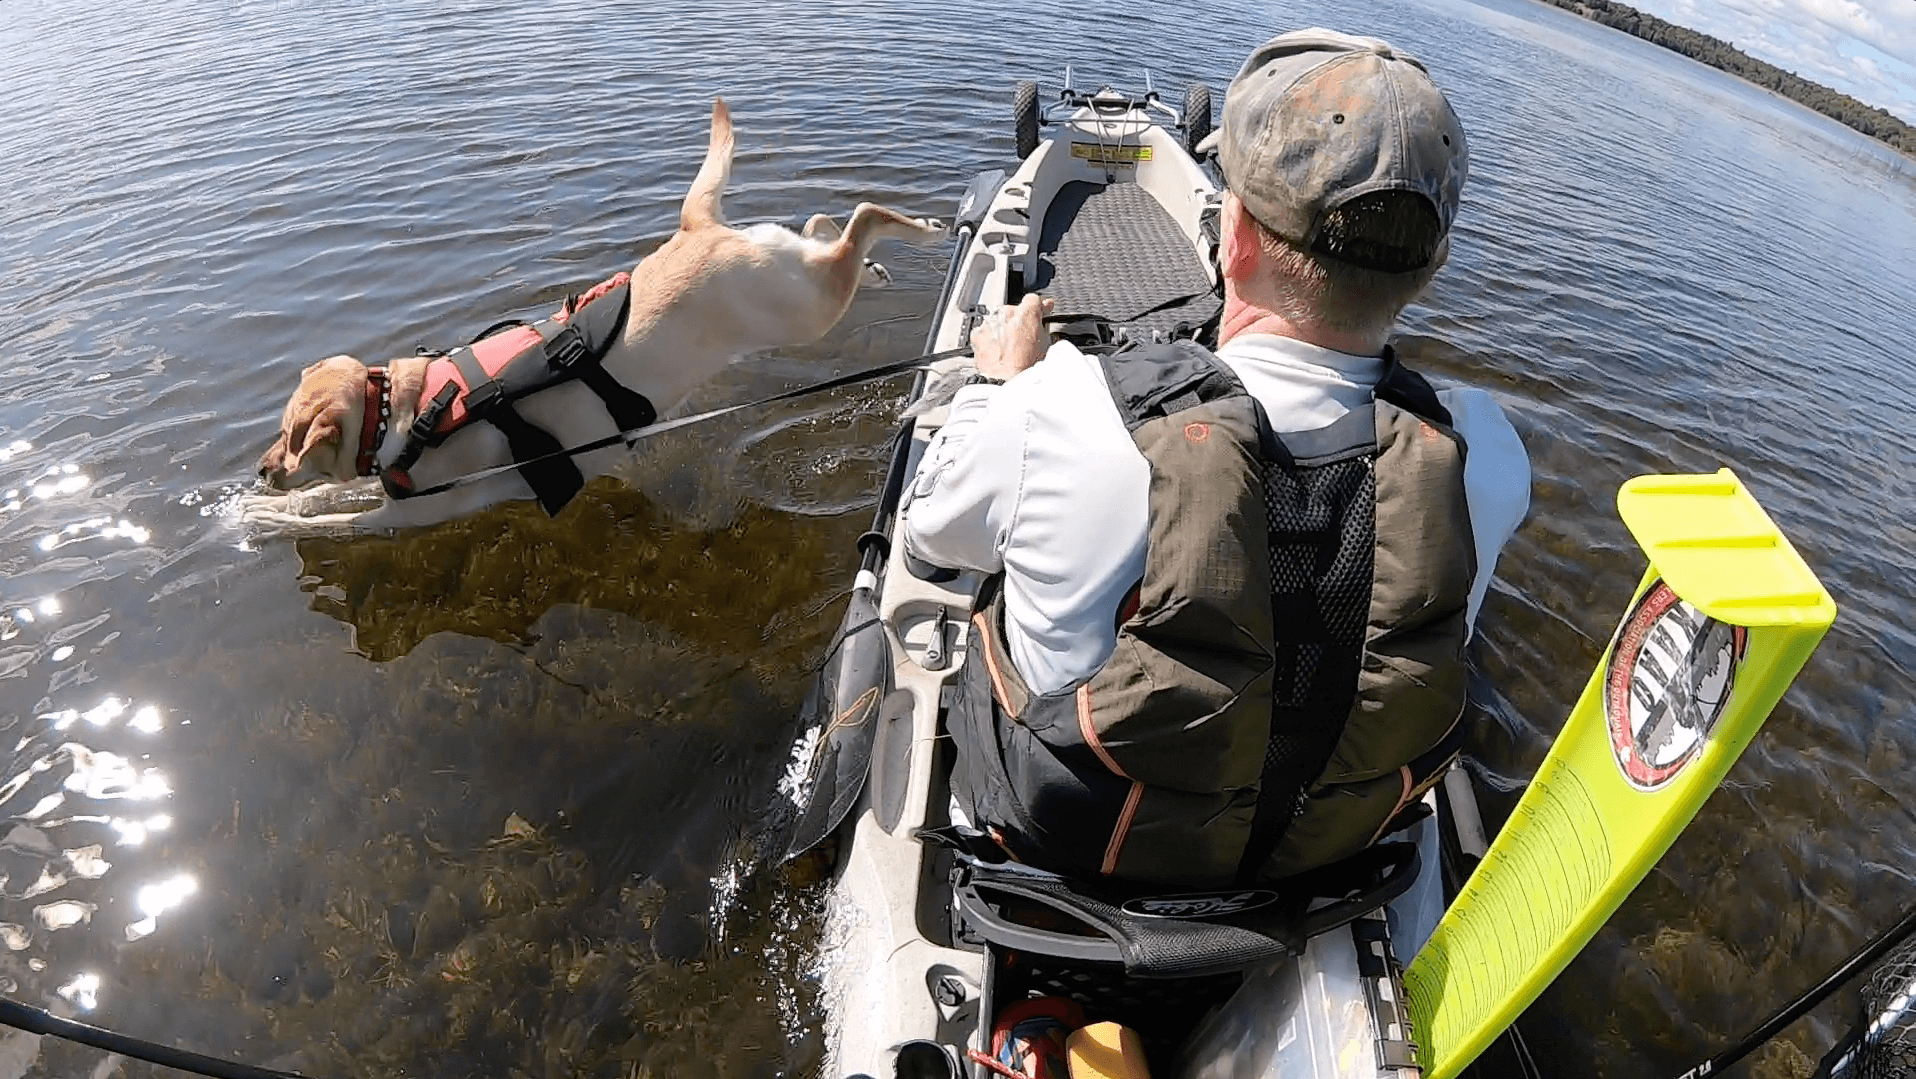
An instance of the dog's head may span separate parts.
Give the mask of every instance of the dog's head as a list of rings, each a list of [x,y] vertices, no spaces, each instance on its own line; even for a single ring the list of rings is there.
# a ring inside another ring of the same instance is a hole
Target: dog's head
[[[279,436],[259,462],[259,475],[272,490],[290,491],[317,483],[352,480],[357,474],[355,463],[363,418],[367,366],[344,355],[329,357],[308,366],[302,373],[299,386],[283,412]]]

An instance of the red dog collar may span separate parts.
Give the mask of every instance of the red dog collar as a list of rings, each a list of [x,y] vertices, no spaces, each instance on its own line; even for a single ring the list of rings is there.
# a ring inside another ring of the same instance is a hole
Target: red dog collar
[[[378,473],[376,454],[387,433],[391,410],[391,389],[387,368],[370,366],[367,370],[364,409],[359,449],[355,460],[356,474],[360,476],[370,476]]]

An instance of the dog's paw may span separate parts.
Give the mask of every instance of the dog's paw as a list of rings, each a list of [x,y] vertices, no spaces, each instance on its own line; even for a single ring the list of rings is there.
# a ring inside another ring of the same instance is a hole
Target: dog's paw
[[[880,288],[890,285],[893,279],[891,273],[880,263],[875,260],[867,258],[863,261],[865,287]]]
[[[367,512],[384,504],[384,496],[376,482],[354,481],[346,483],[327,484],[290,492],[270,493],[259,492],[240,495],[235,501],[233,517],[252,539],[269,539],[285,536],[350,535],[362,530],[355,522]]]
[[[947,227],[945,223],[935,218],[918,218],[916,223],[934,237],[942,236]]]
[[[232,519],[252,539],[270,539],[295,531],[307,520],[285,494],[245,494],[234,500]]]

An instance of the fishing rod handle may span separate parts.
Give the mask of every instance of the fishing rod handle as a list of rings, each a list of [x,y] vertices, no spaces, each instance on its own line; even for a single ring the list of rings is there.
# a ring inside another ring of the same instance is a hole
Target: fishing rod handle
[[[167,1067],[187,1071],[217,1079],[309,1079],[297,1073],[285,1072],[249,1065],[149,1042],[102,1028],[57,1017],[43,1010],[0,997],[0,1024],[33,1033],[52,1036]]]

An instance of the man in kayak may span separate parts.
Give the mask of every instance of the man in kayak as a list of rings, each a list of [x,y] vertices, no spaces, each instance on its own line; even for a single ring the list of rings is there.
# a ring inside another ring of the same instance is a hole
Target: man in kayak
[[[949,725],[957,746],[954,807],[1017,859],[1072,874],[1191,887],[1283,878],[1352,854],[1382,836],[1456,754],[1465,699],[1464,646],[1503,546],[1528,510],[1529,462],[1514,429],[1484,391],[1438,391],[1396,361],[1386,344],[1394,320],[1443,265],[1468,161],[1463,130],[1421,63],[1377,41],[1312,29],[1275,38],[1252,53],[1230,86],[1215,143],[1224,184],[1220,262],[1225,298],[1216,356],[1192,344],[1142,346],[1094,357],[1048,337],[1036,295],[994,314],[973,336],[978,374],[960,393],[911,486],[901,534],[914,563],[985,573]]]

